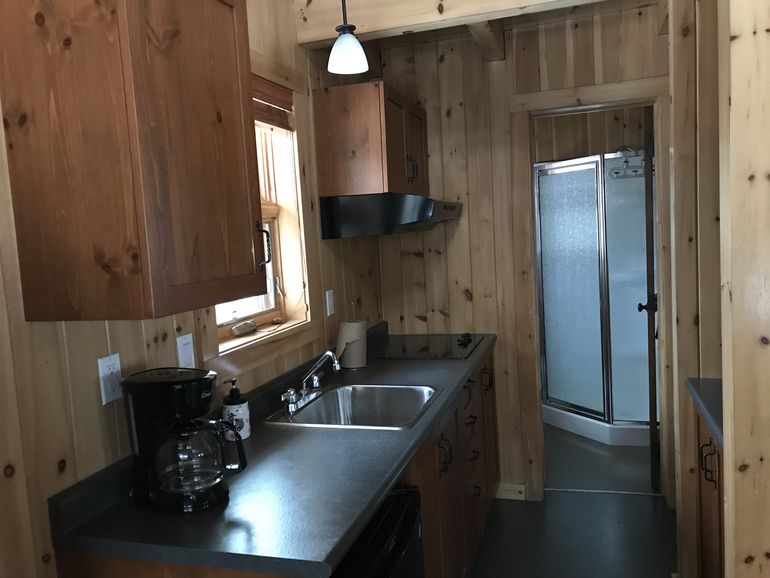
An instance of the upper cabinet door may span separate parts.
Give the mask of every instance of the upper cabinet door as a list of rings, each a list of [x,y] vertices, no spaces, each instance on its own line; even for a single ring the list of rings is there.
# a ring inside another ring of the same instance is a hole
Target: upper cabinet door
[[[384,160],[383,105],[381,101],[382,82],[374,82],[315,89],[313,95],[316,147],[320,196],[327,196],[381,193],[385,191]]]
[[[405,111],[401,103],[397,101],[388,94],[391,91],[386,91],[384,102],[384,113],[386,140],[387,192],[406,193],[410,192],[410,185],[407,175],[407,159],[405,125]]]
[[[388,191],[422,195],[428,195],[427,179],[426,118],[425,111],[398,93],[387,87],[384,92],[385,122],[387,149],[387,161]]]
[[[389,192],[428,195],[426,133],[426,118],[425,111],[379,81],[373,81],[314,90],[314,112],[320,196],[338,196]]]
[[[99,6],[91,0],[71,0],[64,2],[33,3],[17,1],[0,1],[0,99],[2,103],[5,146],[0,155],[7,154],[26,320],[131,318],[148,308],[143,285],[141,238],[138,232],[122,70],[118,18],[107,5]]]
[[[407,179],[410,186],[410,193],[427,196],[429,194],[426,131],[426,115],[422,109],[412,109],[405,112],[406,145]]]
[[[266,282],[259,265],[263,258],[263,244],[258,226],[260,216],[254,129],[250,106],[250,71],[245,3],[241,0],[131,0],[123,3],[128,49],[123,58],[130,104],[129,115],[135,145],[134,171],[144,215],[141,225],[146,238],[155,316],[191,309],[265,292]]]

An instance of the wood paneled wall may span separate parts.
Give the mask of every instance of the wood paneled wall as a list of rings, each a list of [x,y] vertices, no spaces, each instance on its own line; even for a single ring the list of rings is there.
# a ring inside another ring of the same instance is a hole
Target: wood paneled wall
[[[518,386],[520,373],[518,316],[527,317],[526,300],[516,300],[518,284],[532,282],[532,260],[528,254],[515,255],[516,236],[528,233],[514,228],[513,217],[517,202],[528,202],[528,189],[515,199],[511,192],[512,165],[511,122],[508,101],[512,84],[513,68],[511,59],[487,63],[470,35],[385,49],[382,53],[382,75],[387,83],[406,96],[414,99],[427,110],[430,183],[431,197],[463,202],[462,218],[427,231],[380,238],[384,317],[395,332],[428,333],[476,331],[497,333],[496,366],[499,408],[507,408],[498,421],[502,446],[502,490],[512,497],[539,499],[542,494],[542,430],[538,401],[534,401],[538,413],[522,415],[518,408],[521,401]],[[538,396],[533,374],[532,385],[522,395]],[[524,329],[525,340],[536,339],[535,332]],[[529,165],[529,145],[525,145],[525,163]]]
[[[685,386],[687,377],[722,377],[720,261],[714,257],[720,244],[720,214],[718,185],[720,181],[719,150],[718,63],[716,46],[717,2],[709,0],[670,1],[671,69],[671,182],[672,200],[671,263],[673,293],[672,310],[677,323],[672,338],[673,399],[676,429],[676,480],[679,574],[682,578],[695,578],[704,572],[699,566],[699,492],[698,437],[695,405]]]
[[[724,377],[724,500],[725,576],[732,578],[762,577],[767,574],[770,560],[770,474],[767,469],[770,455],[770,358],[768,354],[770,317],[768,290],[770,283],[770,150],[767,146],[767,135],[770,128],[770,68],[766,56],[770,50],[770,13],[767,3],[730,0],[717,2],[720,74],[719,107],[720,121],[721,220],[723,373]]]
[[[640,150],[644,149],[644,106],[633,106],[618,109],[554,116],[535,117],[532,121],[532,128],[534,140],[533,162],[557,161],[619,151],[619,147],[629,147]]]
[[[533,15],[520,19],[514,19],[514,43],[512,48],[515,55],[514,94],[555,90],[668,75],[668,31],[665,25],[666,7],[656,3],[641,5],[615,2],[602,4],[552,15]]]
[[[213,309],[187,313],[156,320],[27,323],[24,318],[4,135],[0,135],[0,339],[0,365],[4,377],[0,386],[0,505],[6,520],[0,528],[0,577],[54,577],[56,572],[48,525],[47,497],[130,453],[122,401],[102,407],[97,376],[97,358],[119,351],[124,375],[153,366],[177,365],[175,336],[194,332],[197,362],[216,369],[222,377],[238,375],[243,391],[251,390],[320,353],[329,344],[335,343],[338,323],[341,318],[363,318],[373,323],[381,319],[378,245],[375,240],[325,242],[319,239],[311,102],[306,88],[312,83],[307,51],[295,46],[291,3],[268,0],[248,0],[253,70],[295,88],[295,107],[302,181],[308,287],[312,321],[307,329],[241,353],[218,358]],[[336,315],[326,318],[323,305],[324,290],[334,289]]]
[[[543,455],[540,404],[539,345],[536,311],[531,183],[531,164],[536,160],[567,158],[642,144],[643,122],[642,107],[531,119],[528,112],[511,113],[510,100],[517,93],[543,91],[552,92],[579,85],[605,83],[666,75],[667,30],[660,34],[658,7],[624,5],[616,10],[606,7],[595,13],[578,12],[533,16],[506,32],[506,60],[487,62],[470,36],[457,34],[420,41],[420,36],[383,43],[381,58],[382,76],[392,87],[426,107],[431,196],[464,202],[462,219],[427,231],[380,239],[380,262],[382,270],[383,315],[393,330],[414,333],[453,331],[490,331],[498,333],[496,360],[502,479],[500,495],[540,500],[543,489]],[[530,151],[530,131],[534,136]]]

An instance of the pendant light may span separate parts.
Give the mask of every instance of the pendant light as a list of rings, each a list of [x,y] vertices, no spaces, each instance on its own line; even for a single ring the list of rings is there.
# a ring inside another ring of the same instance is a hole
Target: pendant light
[[[358,74],[363,73],[369,70],[368,62],[362,46],[354,34],[355,26],[347,22],[346,0],[342,0],[342,9],[343,23],[335,29],[339,36],[333,46],[329,57],[327,69],[330,73],[343,75],[348,74]]]

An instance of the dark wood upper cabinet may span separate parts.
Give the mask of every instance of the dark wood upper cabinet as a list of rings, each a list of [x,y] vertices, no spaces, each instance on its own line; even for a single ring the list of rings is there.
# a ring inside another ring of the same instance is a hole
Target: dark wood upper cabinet
[[[380,81],[369,82],[318,89],[314,91],[314,108],[320,196],[367,194],[389,192],[428,195],[426,119],[425,111]]]
[[[32,10],[23,2],[5,2],[0,10],[0,49],[4,65],[0,73],[0,86],[26,316],[28,320],[131,319],[159,317],[261,293],[267,289],[262,267],[263,243],[256,225],[260,218],[254,127],[251,112],[249,51],[245,0],[51,0]]]

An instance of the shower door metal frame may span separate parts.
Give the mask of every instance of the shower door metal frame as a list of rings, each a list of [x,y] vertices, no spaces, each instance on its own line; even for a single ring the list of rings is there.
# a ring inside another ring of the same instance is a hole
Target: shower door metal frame
[[[648,425],[650,421],[638,420],[622,420],[615,422],[613,414],[613,401],[609,277],[607,249],[606,220],[605,159],[641,157],[645,170],[645,177],[652,187],[651,171],[654,159],[643,151],[630,150],[559,161],[543,162],[533,164],[533,186],[536,254],[538,306],[540,333],[540,358],[543,402],[551,406],[563,409],[587,417],[609,423],[643,424]],[[541,174],[555,174],[583,170],[592,166],[597,172],[596,184],[597,188],[597,214],[599,277],[600,321],[602,350],[603,396],[604,413],[600,414],[590,409],[562,400],[550,398],[548,391],[542,261],[542,249],[540,225],[540,197],[539,178]],[[646,205],[645,220],[649,219],[651,206]],[[648,238],[647,243],[648,249],[652,240]],[[649,195],[646,189],[645,196]]]
[[[612,423],[612,384],[608,277],[606,245],[606,229],[604,189],[604,164],[603,155],[594,155],[575,159],[537,163],[533,164],[533,204],[534,208],[538,306],[540,330],[540,356],[543,402],[590,418]],[[555,398],[550,398],[548,391],[543,284],[539,178],[541,174],[560,174],[593,169],[596,175],[597,199],[596,204],[599,290],[600,308],[600,325],[602,353],[602,371],[603,403],[604,411],[600,413],[588,408]]]

